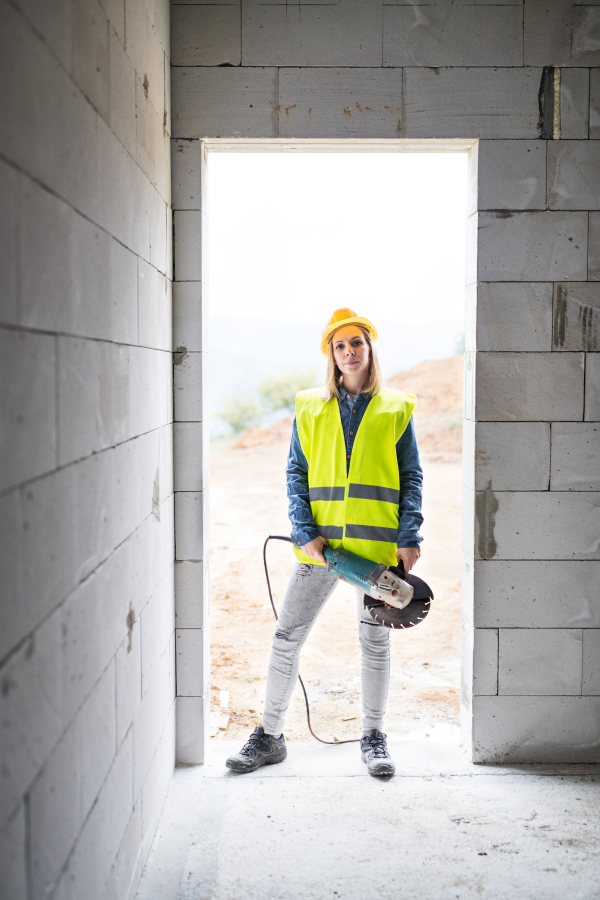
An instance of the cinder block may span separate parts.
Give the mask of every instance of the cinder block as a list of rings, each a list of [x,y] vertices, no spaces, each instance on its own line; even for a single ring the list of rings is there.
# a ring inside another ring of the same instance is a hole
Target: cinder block
[[[382,66],[382,31],[381,8],[377,4],[365,3],[361,0],[345,0],[332,6],[292,4],[283,7],[278,3],[262,3],[258,0],[250,0],[242,5],[243,21],[242,66],[340,66],[349,67]]]
[[[600,571],[600,563],[585,561],[504,561],[483,560],[475,562],[475,609],[474,621],[477,628],[537,628],[541,629],[572,628],[600,628],[600,605],[597,588]]]
[[[541,71],[529,68],[411,68],[404,68],[404,88],[406,109],[404,137],[426,138],[537,139],[539,118],[538,97]]]
[[[403,136],[402,105],[402,70],[377,68],[370,69],[358,68],[283,68],[279,74],[279,133],[281,137],[357,138],[364,137],[397,138]]]
[[[165,196],[165,187],[164,183],[165,174],[168,170],[169,140],[163,129],[163,113],[155,108],[143,83],[142,77],[138,74],[135,78],[136,114],[136,161],[153,185]]]
[[[176,491],[202,491],[207,483],[209,450],[207,436],[203,434],[203,424],[199,422],[174,423],[174,478]]]
[[[132,746],[131,735],[127,736],[120,749],[73,849],[61,888],[65,900],[79,900],[83,894],[88,900],[102,900],[112,867],[133,809],[131,790],[132,778]]]
[[[159,613],[159,592],[158,587],[142,611],[140,616],[141,626],[142,694],[144,696],[156,673],[161,654],[159,647],[160,643],[159,626],[160,622]]]
[[[159,503],[161,504],[171,496],[173,492],[173,425],[170,423],[161,428],[158,433],[159,443],[159,459],[160,475],[158,487],[158,491]],[[153,506],[154,504],[154,494],[155,488],[153,485]]]
[[[75,81],[104,119],[109,120],[109,49],[108,42],[109,32],[107,18],[98,0],[80,0],[73,6],[72,21],[72,74]]]
[[[575,421],[583,419],[583,355],[578,353],[478,353],[476,377],[476,417],[478,421]]]
[[[176,635],[177,697],[201,697],[207,690],[207,668],[204,649],[205,637],[203,629],[186,629],[176,628]]]
[[[173,381],[172,368],[172,353],[152,349],[131,347],[129,352],[130,366],[130,399],[131,435],[140,434],[168,424],[172,421],[172,385]]]
[[[209,614],[209,594],[208,563],[201,560],[177,560],[174,567],[175,575],[176,621],[177,628],[190,629],[201,629],[206,627]]]
[[[104,624],[103,593],[101,589],[102,577],[95,572],[67,598],[59,611],[61,622],[61,690],[66,720],[73,716],[89,694],[108,662],[104,642]]]
[[[56,467],[55,390],[55,337],[32,333],[0,330],[0,379],[4,386],[0,399],[0,416],[3,422],[0,446],[0,491],[24,481],[40,475]]]
[[[174,362],[174,404],[176,421],[203,421],[203,394],[206,389],[206,371],[208,364],[208,354],[195,352],[175,353]]]
[[[539,282],[567,280],[582,281],[587,279],[587,214],[582,212],[526,212],[514,213],[506,212],[481,212],[479,218],[478,276],[479,281],[535,281]]]
[[[502,695],[534,695],[549,696],[580,695],[582,679],[582,629],[499,629],[499,652],[498,693]]]
[[[156,679],[151,684],[136,711],[134,718],[132,731],[133,737],[133,792],[134,802],[140,796],[143,784],[147,776],[160,736],[160,724],[157,713],[157,699],[158,685]]]
[[[524,66],[591,66],[600,64],[600,52],[597,48],[596,35],[597,20],[589,7],[581,6],[573,0],[553,0],[552,4],[544,0],[525,0],[524,9]]]
[[[178,697],[176,703],[177,741],[177,762],[182,765],[200,765],[204,763],[205,751],[208,746],[208,717],[209,707],[207,698],[197,697]]]
[[[170,195],[170,178],[169,181],[169,194],[167,195],[165,183],[163,194],[149,186],[150,232],[150,262],[162,273],[167,274],[170,263],[167,259],[167,249],[169,242],[167,235],[167,225],[168,221],[167,208],[167,199]],[[168,160],[164,168],[166,178],[169,178],[170,167]],[[165,147],[170,155],[170,144],[166,142]]]
[[[87,816],[98,794],[115,757],[117,749],[116,742],[115,664],[112,660],[81,709],[77,716],[81,757],[81,806],[83,818]]]
[[[600,69],[593,67],[590,71],[590,99],[589,122],[589,139],[600,139]]]
[[[171,285],[167,278],[153,267],[138,258],[138,306],[139,328],[139,343],[143,346],[161,350],[170,351],[172,343],[171,328],[172,313],[171,304]]]
[[[206,512],[204,508],[206,499],[206,492],[177,492],[175,496],[175,522],[176,544],[176,560],[202,560],[204,556],[204,540]]]
[[[184,281],[202,281],[202,239],[203,217],[202,213],[196,210],[180,210],[175,212],[173,216],[174,230],[174,264],[175,280],[179,282]]]
[[[474,698],[473,761],[480,763],[560,763],[600,763],[600,697],[566,697],[544,696],[520,697],[499,696]]]
[[[492,140],[479,141],[478,155],[477,204],[474,208],[489,210],[507,209],[511,210],[546,209],[546,143],[539,141]],[[482,6],[482,10],[488,9]]]
[[[145,860],[144,856],[141,850],[142,842],[142,827],[141,800],[138,800],[132,813],[116,857],[105,891],[104,900],[131,900],[135,895],[141,876]]]
[[[167,651],[169,643],[174,636],[175,626],[175,607],[174,584],[174,563],[169,569],[159,586],[159,651],[161,655]]]
[[[202,184],[201,169],[202,147],[199,140],[172,140],[171,145],[172,175],[172,210],[202,210]]]
[[[9,659],[0,671],[0,677],[3,687],[0,704],[3,738],[0,750],[0,821],[5,821],[12,813],[52,750],[64,728],[60,674],[61,666],[59,616],[53,613]]]
[[[548,490],[550,479],[550,425],[542,422],[477,422],[476,427],[475,476],[475,486],[477,491],[482,491],[490,487],[493,491],[526,490],[544,491]]]
[[[45,618],[76,584],[77,554],[72,551],[77,547],[75,518],[72,513],[76,499],[74,474],[72,470],[63,470],[38,480],[24,488],[5,494],[0,501],[0,532],[4,536],[0,546],[0,573],[3,601],[0,605],[0,654],[2,658]]]
[[[481,283],[477,286],[476,329],[476,350],[481,351],[548,351],[552,349],[552,285],[543,283],[504,282],[500,283]]]
[[[479,220],[479,216],[476,212],[468,216],[466,224],[466,232],[465,236],[466,240],[465,281],[466,285],[470,286],[477,283],[478,230]]]
[[[476,629],[474,635],[473,684],[473,695],[494,695],[498,693],[498,631],[494,629]]]
[[[600,213],[596,212],[589,212],[589,230],[588,253],[588,279],[591,281],[600,281]]]
[[[42,771],[34,783],[29,793],[29,817],[31,832],[31,868],[32,894],[37,897],[48,896],[58,876],[84,820],[81,803],[82,777],[81,763],[82,759],[77,726],[74,722],[67,730],[46,762]]]
[[[171,65],[176,66],[217,66],[224,65],[239,66],[241,62],[241,12],[239,3],[212,5],[176,6],[171,12]]]
[[[102,6],[106,14],[110,24],[116,33],[123,46],[125,43],[125,4],[124,0],[100,0]]]
[[[59,413],[60,463],[64,464],[81,458],[127,439],[132,434],[129,413],[130,396],[129,347],[95,341],[61,337],[58,342],[59,352]]]
[[[562,140],[548,142],[548,205],[550,209],[579,210],[600,210],[600,141],[572,141]]]
[[[586,421],[600,421],[600,354],[586,354],[586,361],[585,390],[585,415],[584,417]]]
[[[132,625],[130,638],[125,639],[119,648],[116,657],[116,737],[117,747],[121,744],[132,723],[136,711],[141,701],[141,666],[140,627],[137,622]]]
[[[129,249],[147,261],[150,261],[150,199],[152,188],[146,176],[109,127],[100,119],[97,124],[98,136],[98,178],[102,187],[98,191],[98,205],[97,222]]]
[[[583,283],[561,284],[554,285],[553,321],[553,350],[577,350],[592,351],[600,349],[600,284]]]
[[[464,394],[463,392],[464,414],[465,418],[473,420],[475,417],[475,365],[476,353],[472,352],[465,352],[464,357]]]
[[[600,424],[574,423],[553,423],[552,428],[552,465],[551,490],[588,491],[600,491]]]
[[[561,139],[588,139],[589,102],[590,70],[586,68],[571,68],[563,67],[561,71],[560,109],[561,127]],[[595,137],[590,133],[589,137]]]
[[[473,672],[474,650],[474,630],[471,623],[463,620],[461,626],[461,704],[469,709],[472,703],[473,689]]]
[[[383,6],[383,66],[522,66],[522,11],[520,5],[462,5],[432,4],[426,9],[400,3],[390,3]]]
[[[587,629],[583,631],[583,679],[582,694],[587,695],[600,695],[600,629]]]
[[[172,69],[172,106],[173,138],[228,137],[278,137],[278,70],[274,68],[204,67],[181,68]]]
[[[3,61],[3,91],[0,113],[5,125],[0,136],[0,151],[4,157],[17,163],[20,169],[31,174],[92,218],[98,206],[97,114],[79,90],[74,90],[72,80],[44,42],[32,30],[24,17],[8,5],[3,11],[2,46],[0,54]],[[56,20],[47,32],[51,40],[67,25],[66,40],[70,42],[70,12],[56,4],[48,18]]]
[[[0,160],[0,195],[4,198],[0,212],[0,242],[3,248],[0,258],[0,322],[11,324],[17,324],[17,236],[18,214],[18,198],[21,192],[20,181],[20,175],[10,166]]]
[[[600,559],[600,493],[532,492],[498,493],[487,491],[477,494],[475,539],[478,558],[558,560]]]
[[[20,803],[8,820],[4,822],[0,828],[0,865],[2,873],[2,887],[4,895],[8,900],[28,900],[28,886],[26,850],[26,841],[25,808],[24,803]]]
[[[203,283],[199,282],[174,282],[173,287],[173,350],[177,352],[190,351],[200,352],[208,345],[207,331],[208,327],[207,314],[207,304],[202,301]]]

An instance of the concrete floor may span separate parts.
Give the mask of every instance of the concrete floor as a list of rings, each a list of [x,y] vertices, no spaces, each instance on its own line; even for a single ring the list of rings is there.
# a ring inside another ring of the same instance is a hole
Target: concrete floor
[[[291,743],[287,762],[244,776],[228,775],[222,761],[239,743],[213,742],[207,766],[176,770],[150,858],[138,894],[138,900],[351,900],[390,900],[404,897],[421,900],[466,900],[488,898],[503,900],[597,900],[600,896],[600,771],[598,766],[487,767],[470,765],[456,742],[396,741],[390,746],[399,774],[387,781],[369,778],[356,746],[325,747],[316,743]]]

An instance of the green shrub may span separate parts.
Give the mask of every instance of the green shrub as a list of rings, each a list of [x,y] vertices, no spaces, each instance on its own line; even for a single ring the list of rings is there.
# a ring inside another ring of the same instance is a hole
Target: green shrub
[[[235,395],[230,395],[224,399],[222,408],[217,413],[218,417],[225,421],[231,428],[236,433],[242,432],[258,424],[263,412],[254,398]]]
[[[314,370],[301,370],[293,369],[281,374],[274,374],[260,382],[258,392],[266,410],[270,412],[284,409],[292,412],[295,407],[295,396],[296,392],[317,386],[317,376]]]

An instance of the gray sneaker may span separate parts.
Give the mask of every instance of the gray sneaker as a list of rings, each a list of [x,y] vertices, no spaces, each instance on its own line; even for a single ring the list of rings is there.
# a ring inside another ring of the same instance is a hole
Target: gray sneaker
[[[372,729],[368,734],[363,736],[361,740],[361,753],[363,762],[367,763],[368,771],[371,776],[390,776],[395,774],[395,766],[392,759],[387,750],[386,735],[380,732],[376,729]]]
[[[237,773],[243,773],[255,771],[261,766],[275,764],[284,761],[287,756],[287,751],[283,734],[276,736],[266,734],[261,726],[257,726],[238,754],[233,755],[226,760],[226,767]]]

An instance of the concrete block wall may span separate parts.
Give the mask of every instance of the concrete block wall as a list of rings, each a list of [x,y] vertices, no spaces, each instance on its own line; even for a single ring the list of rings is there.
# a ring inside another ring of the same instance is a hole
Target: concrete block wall
[[[181,580],[182,610],[193,628],[203,628],[200,567],[190,558],[201,551],[201,534],[187,534],[190,510],[207,492],[196,462],[195,478],[188,475],[202,420],[200,392],[208,343],[201,326],[207,282],[198,247],[206,212],[202,204],[199,138],[400,140],[469,139],[479,142],[471,152],[468,222],[465,438],[463,674],[462,711],[464,741],[476,761],[600,761],[600,699],[596,653],[599,643],[600,509],[596,457],[600,401],[600,351],[598,329],[600,262],[600,53],[595,36],[595,8],[565,0],[519,0],[497,4],[436,1],[428,6],[373,0],[340,0],[336,3],[176,2],[172,4],[172,98],[174,147],[175,269],[174,317],[183,361],[175,396],[182,420],[181,444],[175,451],[189,493],[177,518],[177,547],[185,546]],[[190,758],[201,758],[201,697],[187,698],[197,708],[185,729],[187,746],[199,741]],[[207,685],[197,681],[194,690],[204,697]]]
[[[0,686],[0,898],[5,899],[124,900],[134,895],[174,766],[175,662],[172,443],[169,5],[165,0],[1,0],[0,234],[0,366],[2,379],[0,457]]]

